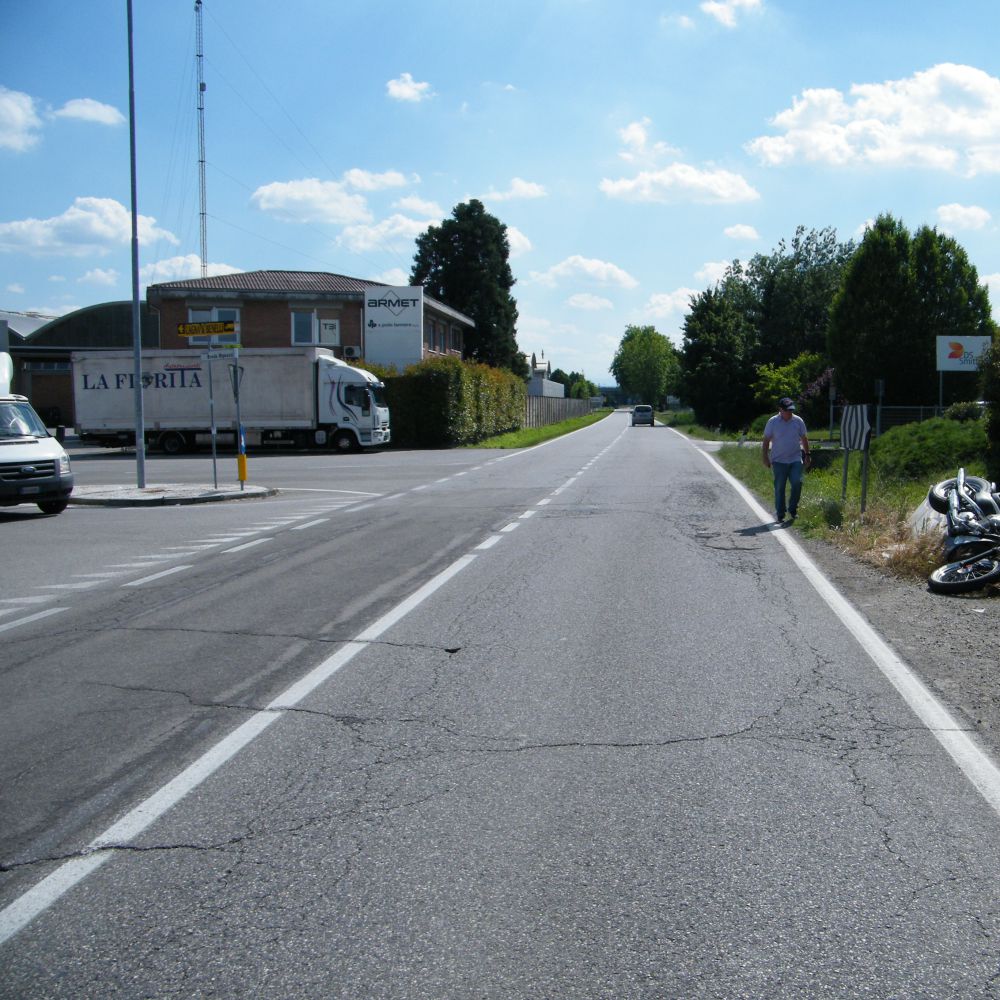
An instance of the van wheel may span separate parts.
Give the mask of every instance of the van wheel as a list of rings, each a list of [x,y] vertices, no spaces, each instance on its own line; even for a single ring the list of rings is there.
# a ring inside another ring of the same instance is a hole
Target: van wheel
[[[332,446],[334,450],[343,453],[354,451],[357,447],[357,443],[356,439],[352,433],[346,430],[342,430],[335,433],[332,439]]]
[[[187,444],[185,436],[178,432],[166,432],[159,437],[158,444],[159,448],[167,455],[178,455],[185,451]]]
[[[68,505],[68,500],[62,499],[63,500],[41,501],[38,502],[38,506],[43,513],[49,515],[56,515],[64,511]]]

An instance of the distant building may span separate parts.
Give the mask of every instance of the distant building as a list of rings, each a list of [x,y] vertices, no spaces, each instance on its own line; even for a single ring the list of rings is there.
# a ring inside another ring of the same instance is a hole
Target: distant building
[[[549,377],[551,373],[551,363],[545,360],[543,352],[540,362],[533,352],[531,356],[529,369],[530,375],[527,392],[529,396],[539,396],[557,398],[563,398],[565,394],[565,386],[558,382],[552,381]]]

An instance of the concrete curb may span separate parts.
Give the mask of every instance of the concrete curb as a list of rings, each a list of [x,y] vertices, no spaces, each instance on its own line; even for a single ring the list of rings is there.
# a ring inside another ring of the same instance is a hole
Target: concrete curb
[[[237,486],[216,487],[197,484],[162,484],[143,488],[118,486],[77,486],[68,501],[73,506],[139,507],[185,505],[235,500],[256,499],[276,495],[279,490],[272,488],[248,485],[242,490]]]

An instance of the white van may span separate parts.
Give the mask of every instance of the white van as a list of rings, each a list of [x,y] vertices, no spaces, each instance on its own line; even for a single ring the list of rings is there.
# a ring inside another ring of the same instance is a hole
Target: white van
[[[45,514],[58,514],[67,507],[73,487],[73,478],[69,459],[59,442],[51,436],[26,397],[9,393],[13,370],[9,354],[0,353],[0,506],[12,506],[23,503],[35,503]]]

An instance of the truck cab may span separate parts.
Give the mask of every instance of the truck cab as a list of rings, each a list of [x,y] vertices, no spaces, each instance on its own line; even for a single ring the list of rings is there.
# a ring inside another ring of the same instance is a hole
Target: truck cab
[[[12,506],[24,503],[34,503],[46,514],[57,514],[66,509],[73,487],[73,477],[69,459],[60,443],[51,436],[26,397],[10,393],[9,388],[13,368],[8,354],[0,354],[0,506]]]
[[[336,450],[343,451],[388,444],[390,440],[390,419],[384,384],[368,371],[351,366],[325,352],[317,358],[318,403],[318,425],[328,428],[331,444]]]

